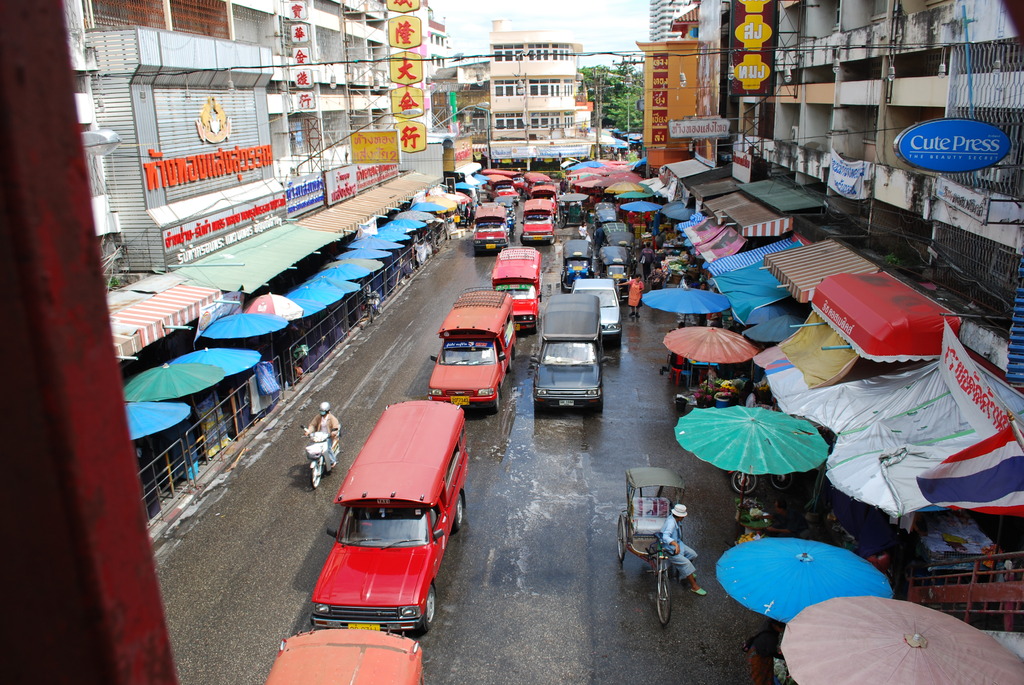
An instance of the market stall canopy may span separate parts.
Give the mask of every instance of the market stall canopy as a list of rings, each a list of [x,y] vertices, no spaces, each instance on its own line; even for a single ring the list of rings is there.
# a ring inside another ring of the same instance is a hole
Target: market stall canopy
[[[734,316],[740,323],[745,323],[751,312],[756,308],[779,301],[788,297],[786,293],[778,288],[779,283],[772,275],[755,264],[750,266],[717,276],[713,279],[716,289],[728,297],[731,303]]]
[[[755,325],[743,331],[743,335],[752,340],[764,343],[778,343],[787,339],[793,335],[799,330],[796,326],[805,322],[805,317],[790,315],[783,315]]]
[[[661,167],[661,170],[666,170],[676,177],[680,179],[692,176],[708,171],[710,167],[695,159],[691,159],[678,162],[667,164]]]
[[[343,264],[336,262],[327,264],[327,268],[323,269],[324,272],[329,272],[336,277],[343,280],[352,281],[371,275],[374,270],[354,263],[350,264],[349,263]]]
[[[742,252],[716,260],[705,267],[714,277],[727,272],[732,271],[756,264],[759,267],[763,266],[763,260],[766,255],[801,246],[801,242],[795,238],[785,238],[765,246]]]
[[[242,313],[227,316],[217,319],[200,333],[198,337],[207,337],[217,339],[240,339],[262,335],[280,330],[288,326],[288,321],[282,317],[271,314]]]
[[[297,223],[303,227],[335,233],[337,238],[357,233],[360,225],[379,215],[386,214],[390,208],[398,206],[440,182],[441,178],[411,171],[402,176],[359,193],[356,197],[335,204],[321,211],[304,215]]]
[[[354,292],[359,290],[359,287],[353,284],[349,284],[354,290],[336,287],[323,281],[312,283],[307,283],[288,293],[289,297],[317,302],[328,306],[343,299],[348,292]]]
[[[799,302],[810,302],[819,283],[828,276],[843,273],[873,273],[879,271],[878,266],[841,244],[831,239],[820,242],[764,256],[764,264],[772,274],[787,288],[794,299]]]
[[[712,212],[721,222],[727,218],[736,223],[741,234],[748,237],[780,236],[792,229],[792,218],[781,215],[738,192],[705,201],[703,211],[707,213]]]
[[[649,291],[642,296],[642,301],[644,305],[664,311],[683,314],[706,314],[724,311],[732,306],[729,299],[723,295],[708,291],[681,287],[679,288],[667,288]]]
[[[621,200],[640,200],[649,198],[654,196],[654,193],[644,190],[646,191],[633,191],[619,194],[618,197]]]
[[[347,247],[351,249],[389,250],[398,249],[405,247],[399,243],[381,239],[376,237],[372,236],[358,239],[350,243]]]
[[[640,184],[646,186],[649,190],[651,192],[662,197],[668,198],[668,194],[662,181],[656,177],[651,179],[647,179],[640,181]]]
[[[789,622],[805,608],[836,597],[866,596],[892,598],[892,590],[886,576],[872,565],[849,550],[820,542],[795,538],[766,538],[738,545],[726,551],[715,565],[718,581],[730,596],[749,609],[783,622]]]
[[[808,607],[788,623],[780,646],[793,679],[805,684],[858,685],[866,683],[919,683],[953,685],[973,685],[977,683],[1024,683],[1024,662],[990,635],[958,618],[912,602],[876,597],[837,597]]]
[[[201,310],[219,298],[221,294],[219,290],[182,284],[183,279],[177,275],[151,277],[135,283],[114,295],[108,296],[108,307],[111,311],[110,319],[116,334],[136,338],[139,343],[138,348],[144,347],[164,337],[171,326],[182,326],[198,319]],[[147,291],[150,287],[155,290]]]
[[[750,314],[745,322],[748,325],[756,325],[770,320],[776,317],[786,315],[793,315],[799,317],[802,322],[807,316],[810,308],[806,305],[800,304],[787,297],[787,298],[778,302],[756,308]]]
[[[332,268],[337,265],[353,265],[373,272],[384,268],[384,263],[373,259],[349,258],[343,258],[339,257],[334,263],[326,266],[325,270]]]
[[[422,211],[406,210],[395,215],[394,220],[410,220],[429,223],[437,220],[437,217],[429,213]]]
[[[807,318],[803,326],[795,330],[792,336],[781,342],[779,346],[790,361],[802,374],[804,381],[809,388],[816,388],[834,384],[844,379],[860,358],[840,336],[825,323],[820,316],[812,312]]]
[[[181,422],[187,418],[191,412],[191,408],[188,404],[175,402],[130,402],[125,404],[128,423],[130,440],[135,440],[164,430]]]
[[[581,202],[586,201],[589,197],[588,195],[577,193],[567,193],[558,196],[558,202]]]
[[[189,364],[166,364],[143,372],[127,380],[124,387],[124,395],[127,402],[146,402],[180,398],[206,389],[214,385],[225,377],[224,370],[219,367],[207,364],[187,363]]]
[[[292,300],[281,295],[273,294],[266,294],[256,298],[247,304],[245,313],[275,314],[291,321],[309,315],[302,307]]]
[[[756,407],[734,406],[725,408],[694,409],[678,420],[674,433],[679,445],[699,458],[722,469],[750,474],[783,474],[808,471],[821,465],[828,455],[829,446],[811,423],[784,413]]]
[[[698,362],[721,363],[737,363],[750,361],[760,350],[739,334],[718,327],[692,326],[673,330],[665,336],[663,343],[671,352]],[[652,291],[656,293],[664,291]]]
[[[261,359],[261,353],[254,350],[230,348],[205,348],[178,357],[169,362],[171,365],[185,363],[207,364],[219,367],[223,370],[225,375],[231,375],[252,369]]]
[[[824,196],[816,196],[805,189],[777,179],[769,179],[745,184],[741,187],[743,192],[749,195],[766,205],[784,213],[813,209],[823,210],[824,206]]]
[[[371,261],[393,257],[392,253],[383,250],[364,248],[357,248],[346,251],[335,258],[338,261],[360,260]]]
[[[694,245],[702,257],[708,264],[720,258],[733,255],[742,250],[747,241],[732,228],[726,227],[713,241],[698,245]]]
[[[702,202],[715,197],[732,193],[738,191],[739,185],[732,179],[722,179],[720,180],[699,184],[689,188],[690,192],[694,197]]]
[[[840,274],[828,277],[819,285],[812,300],[812,308],[862,357],[881,362],[910,361],[938,358],[942,348],[943,321],[947,322],[955,333],[959,330],[960,320],[946,308],[886,273],[869,274]]]
[[[677,221],[686,221],[691,219],[694,215],[694,211],[681,202],[670,202],[661,207],[660,212],[664,216]]]
[[[655,203],[640,201],[623,203],[620,207],[620,209],[630,212],[639,212],[644,213],[657,211],[663,206]]]
[[[251,293],[314,251],[338,239],[342,235],[332,231],[315,230],[294,224],[284,224],[242,241],[176,270],[176,274],[197,285],[213,287],[225,291],[241,290],[246,293]]]
[[[340,290],[345,294],[356,292],[360,290],[360,286],[346,279],[339,273],[333,270],[325,270],[320,272],[301,284],[301,288],[291,292],[295,293],[300,301],[305,300],[319,301],[314,298],[307,297],[301,290],[306,287],[317,288],[326,286],[327,287]],[[330,304],[327,301],[322,304]]]

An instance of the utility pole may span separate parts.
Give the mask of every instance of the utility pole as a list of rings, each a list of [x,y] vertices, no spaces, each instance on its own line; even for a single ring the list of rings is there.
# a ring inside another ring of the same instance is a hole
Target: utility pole
[[[604,70],[597,66],[594,73],[595,77],[595,105],[594,114],[595,120],[593,123],[595,130],[595,134],[597,149],[597,158],[601,158],[601,137],[602,105],[602,95],[604,76]]]

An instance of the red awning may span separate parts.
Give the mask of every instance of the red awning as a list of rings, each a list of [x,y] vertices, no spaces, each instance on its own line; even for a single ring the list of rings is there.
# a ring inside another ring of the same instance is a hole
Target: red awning
[[[178,285],[130,306],[112,313],[110,321],[124,329],[134,328],[139,343],[144,347],[163,337],[166,332],[165,326],[186,325],[198,318],[201,308],[213,303],[221,294],[219,290],[195,286]]]
[[[941,355],[944,319],[954,331],[959,331],[960,319],[952,315],[949,310],[886,273],[870,274],[839,274],[828,277],[819,284],[812,300],[812,308],[862,357],[876,361],[889,362],[934,359]]]

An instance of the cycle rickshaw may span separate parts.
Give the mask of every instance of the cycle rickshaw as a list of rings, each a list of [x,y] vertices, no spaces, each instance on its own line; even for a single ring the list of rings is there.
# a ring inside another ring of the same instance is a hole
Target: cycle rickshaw
[[[670,561],[671,551],[662,544],[658,536],[674,503],[681,501],[684,485],[681,476],[671,470],[658,467],[639,467],[626,470],[626,509],[620,513],[617,528],[617,554],[621,565],[627,550],[645,561],[656,576],[656,605],[658,617],[662,626],[668,625],[671,614]]]

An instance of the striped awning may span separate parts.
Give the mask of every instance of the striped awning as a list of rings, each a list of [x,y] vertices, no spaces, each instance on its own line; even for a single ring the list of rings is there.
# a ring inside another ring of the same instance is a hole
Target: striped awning
[[[811,301],[818,285],[828,276],[844,273],[860,274],[878,272],[878,266],[843,245],[832,240],[827,240],[805,246],[769,254],[764,257],[764,264],[797,301],[804,303]]]
[[[703,203],[703,212],[714,213],[721,222],[727,218],[736,224],[741,235],[749,237],[780,236],[792,229],[792,218],[778,214],[761,204],[748,198],[739,192],[708,200]]]
[[[325,210],[303,217],[296,223],[305,228],[338,233],[340,237],[355,233],[359,226],[372,218],[400,205],[429,188],[440,183],[441,179],[416,172],[413,172],[364,192],[351,199],[339,203]]]
[[[762,247],[738,253],[721,259],[706,265],[705,268],[714,276],[718,276],[728,272],[738,270],[756,263],[761,263],[766,255],[801,246],[800,241],[793,238],[787,238]]]
[[[133,353],[165,336],[167,331],[166,326],[183,326],[198,319],[201,308],[214,302],[221,294],[220,290],[196,286],[178,285],[151,296],[142,301],[119,310],[111,314],[112,327],[119,356],[127,356],[123,351],[135,347]]]

